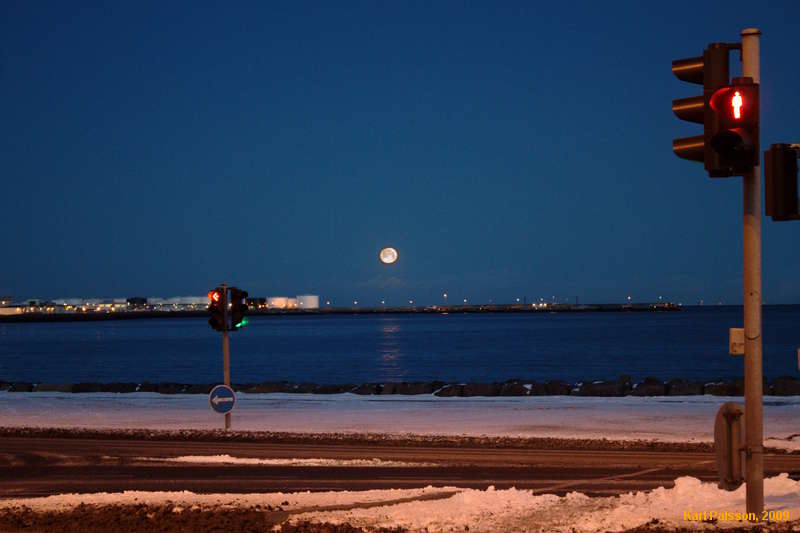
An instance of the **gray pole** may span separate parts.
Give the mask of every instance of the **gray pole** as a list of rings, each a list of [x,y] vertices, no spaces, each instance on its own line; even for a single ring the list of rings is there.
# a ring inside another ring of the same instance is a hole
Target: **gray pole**
[[[761,177],[760,166],[754,166],[751,173],[743,175],[743,264],[744,298],[745,362],[745,434],[747,458],[746,469],[746,513],[755,513],[759,518],[764,506],[763,479],[763,398],[761,312],[762,299],[761,252]],[[760,83],[760,61],[759,41],[761,33],[756,27],[742,30],[742,75],[753,79],[754,83]],[[760,144],[754,148],[760,152]]]
[[[225,385],[230,386],[229,351],[228,313],[228,300],[226,283],[221,285],[223,293],[223,306],[224,328],[222,334],[223,360],[223,381]],[[226,430],[230,429],[231,423],[231,414],[226,412],[224,426]]]

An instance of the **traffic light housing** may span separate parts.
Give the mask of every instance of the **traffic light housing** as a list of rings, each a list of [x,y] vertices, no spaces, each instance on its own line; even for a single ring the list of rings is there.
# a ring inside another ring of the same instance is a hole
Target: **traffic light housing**
[[[752,78],[735,78],[730,85],[719,89],[713,93],[709,103],[714,116],[714,132],[710,140],[711,147],[719,157],[718,164],[732,175],[743,175],[759,163],[759,85],[754,83]]]
[[[215,331],[227,331],[226,311],[227,303],[226,292],[222,287],[218,287],[208,293],[210,317],[208,323]]]
[[[235,287],[230,287],[230,299],[231,305],[230,309],[231,323],[230,331],[236,331],[247,324],[248,320],[246,314],[248,307],[244,300],[248,297],[248,293]]]
[[[703,85],[703,95],[673,100],[672,110],[679,119],[703,124],[703,135],[673,139],[673,152],[680,157],[695,161],[702,161],[710,177],[725,177],[743,175],[751,171],[759,162],[759,86],[750,78],[736,78],[729,83],[730,66],[729,56],[730,50],[741,49],[741,44],[711,43],[704,51],[703,56],[673,61],[672,66],[673,74],[681,80]]]
[[[800,145],[774,144],[764,153],[765,199],[765,213],[775,221],[800,220],[800,213],[798,195],[798,156],[800,152]]]
[[[690,160],[702,162],[711,177],[722,177],[732,175],[721,161],[719,156],[711,145],[711,140],[717,132],[715,115],[710,105],[711,96],[718,90],[729,84],[729,51],[738,46],[724,43],[711,43],[704,51],[703,56],[672,61],[672,73],[682,81],[703,85],[703,94],[699,96],[675,99],[672,106],[673,111],[678,118],[691,122],[703,124],[704,128],[702,135],[673,139],[673,151],[679,157]]]

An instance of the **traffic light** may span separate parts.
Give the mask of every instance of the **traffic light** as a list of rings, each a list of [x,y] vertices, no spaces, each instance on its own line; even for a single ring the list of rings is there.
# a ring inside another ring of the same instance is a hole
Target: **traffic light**
[[[235,287],[230,287],[230,298],[231,306],[230,310],[231,322],[231,331],[236,331],[247,324],[248,320],[245,315],[248,310],[248,307],[244,301],[247,297],[248,293]]]
[[[703,85],[703,95],[683,98],[673,100],[672,110],[678,118],[691,122],[703,124],[704,128],[702,135],[673,139],[673,151],[679,157],[690,160],[702,162],[711,177],[723,177],[732,175],[711,146],[711,140],[717,132],[715,115],[710,105],[711,96],[719,89],[729,85],[729,50],[738,46],[724,43],[711,43],[704,51],[703,56],[672,61],[672,73],[682,81]]]
[[[759,85],[754,83],[752,78],[735,78],[730,85],[719,89],[711,96],[710,105],[715,117],[716,129],[710,141],[712,149],[718,154],[720,166],[727,169],[733,175],[743,175],[759,163]]]
[[[764,153],[765,175],[765,211],[767,215],[772,217],[774,221],[800,220],[800,210],[798,206],[798,156],[800,152],[800,145],[774,144]]]
[[[222,287],[218,287],[208,293],[210,317],[208,323],[215,331],[227,331],[226,314],[226,309],[227,305],[226,292]]]

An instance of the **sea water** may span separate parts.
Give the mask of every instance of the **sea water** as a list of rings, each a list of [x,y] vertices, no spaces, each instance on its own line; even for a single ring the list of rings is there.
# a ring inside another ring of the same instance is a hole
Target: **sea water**
[[[537,380],[562,379],[570,382],[614,378],[626,373],[637,381],[649,376],[703,380],[734,379],[743,376],[743,357],[728,355],[728,328],[742,326],[742,307],[729,306],[686,307],[677,312],[573,312],[549,313],[327,315],[301,316],[252,316],[247,328],[230,335],[232,381],[242,383],[285,380],[326,384],[402,381],[490,382],[511,379]],[[177,318],[93,322],[0,324],[0,380],[48,383],[172,381],[187,383],[214,383],[222,379],[221,335],[210,328],[204,318]],[[771,378],[781,375],[797,376],[797,349],[800,344],[800,306],[768,306],[764,308],[764,374]]]

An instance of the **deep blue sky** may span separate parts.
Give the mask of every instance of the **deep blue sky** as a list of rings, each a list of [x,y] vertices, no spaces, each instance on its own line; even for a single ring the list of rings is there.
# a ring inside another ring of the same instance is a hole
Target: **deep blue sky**
[[[700,126],[679,121],[671,112],[671,99],[700,93],[700,87],[678,82],[670,72],[671,60],[700,54],[708,41],[738,41],[741,28],[757,25],[762,31],[762,144],[800,140],[799,72],[797,68],[799,1],[721,2],[391,3],[239,3],[234,9],[200,2],[128,2],[121,6],[5,0],[0,6],[0,169],[2,181],[0,292],[20,298],[200,294],[224,279],[257,295],[316,293],[343,305],[357,296],[361,302],[438,302],[443,289],[454,299],[508,301],[520,296],[590,301],[653,300],[660,295],[676,301],[741,303],[741,178],[710,180],[700,165],[677,159],[671,152],[671,138],[700,132]],[[800,224],[763,219],[765,301],[800,303]],[[390,243],[400,250],[400,262],[389,268],[376,261],[379,248]]]

